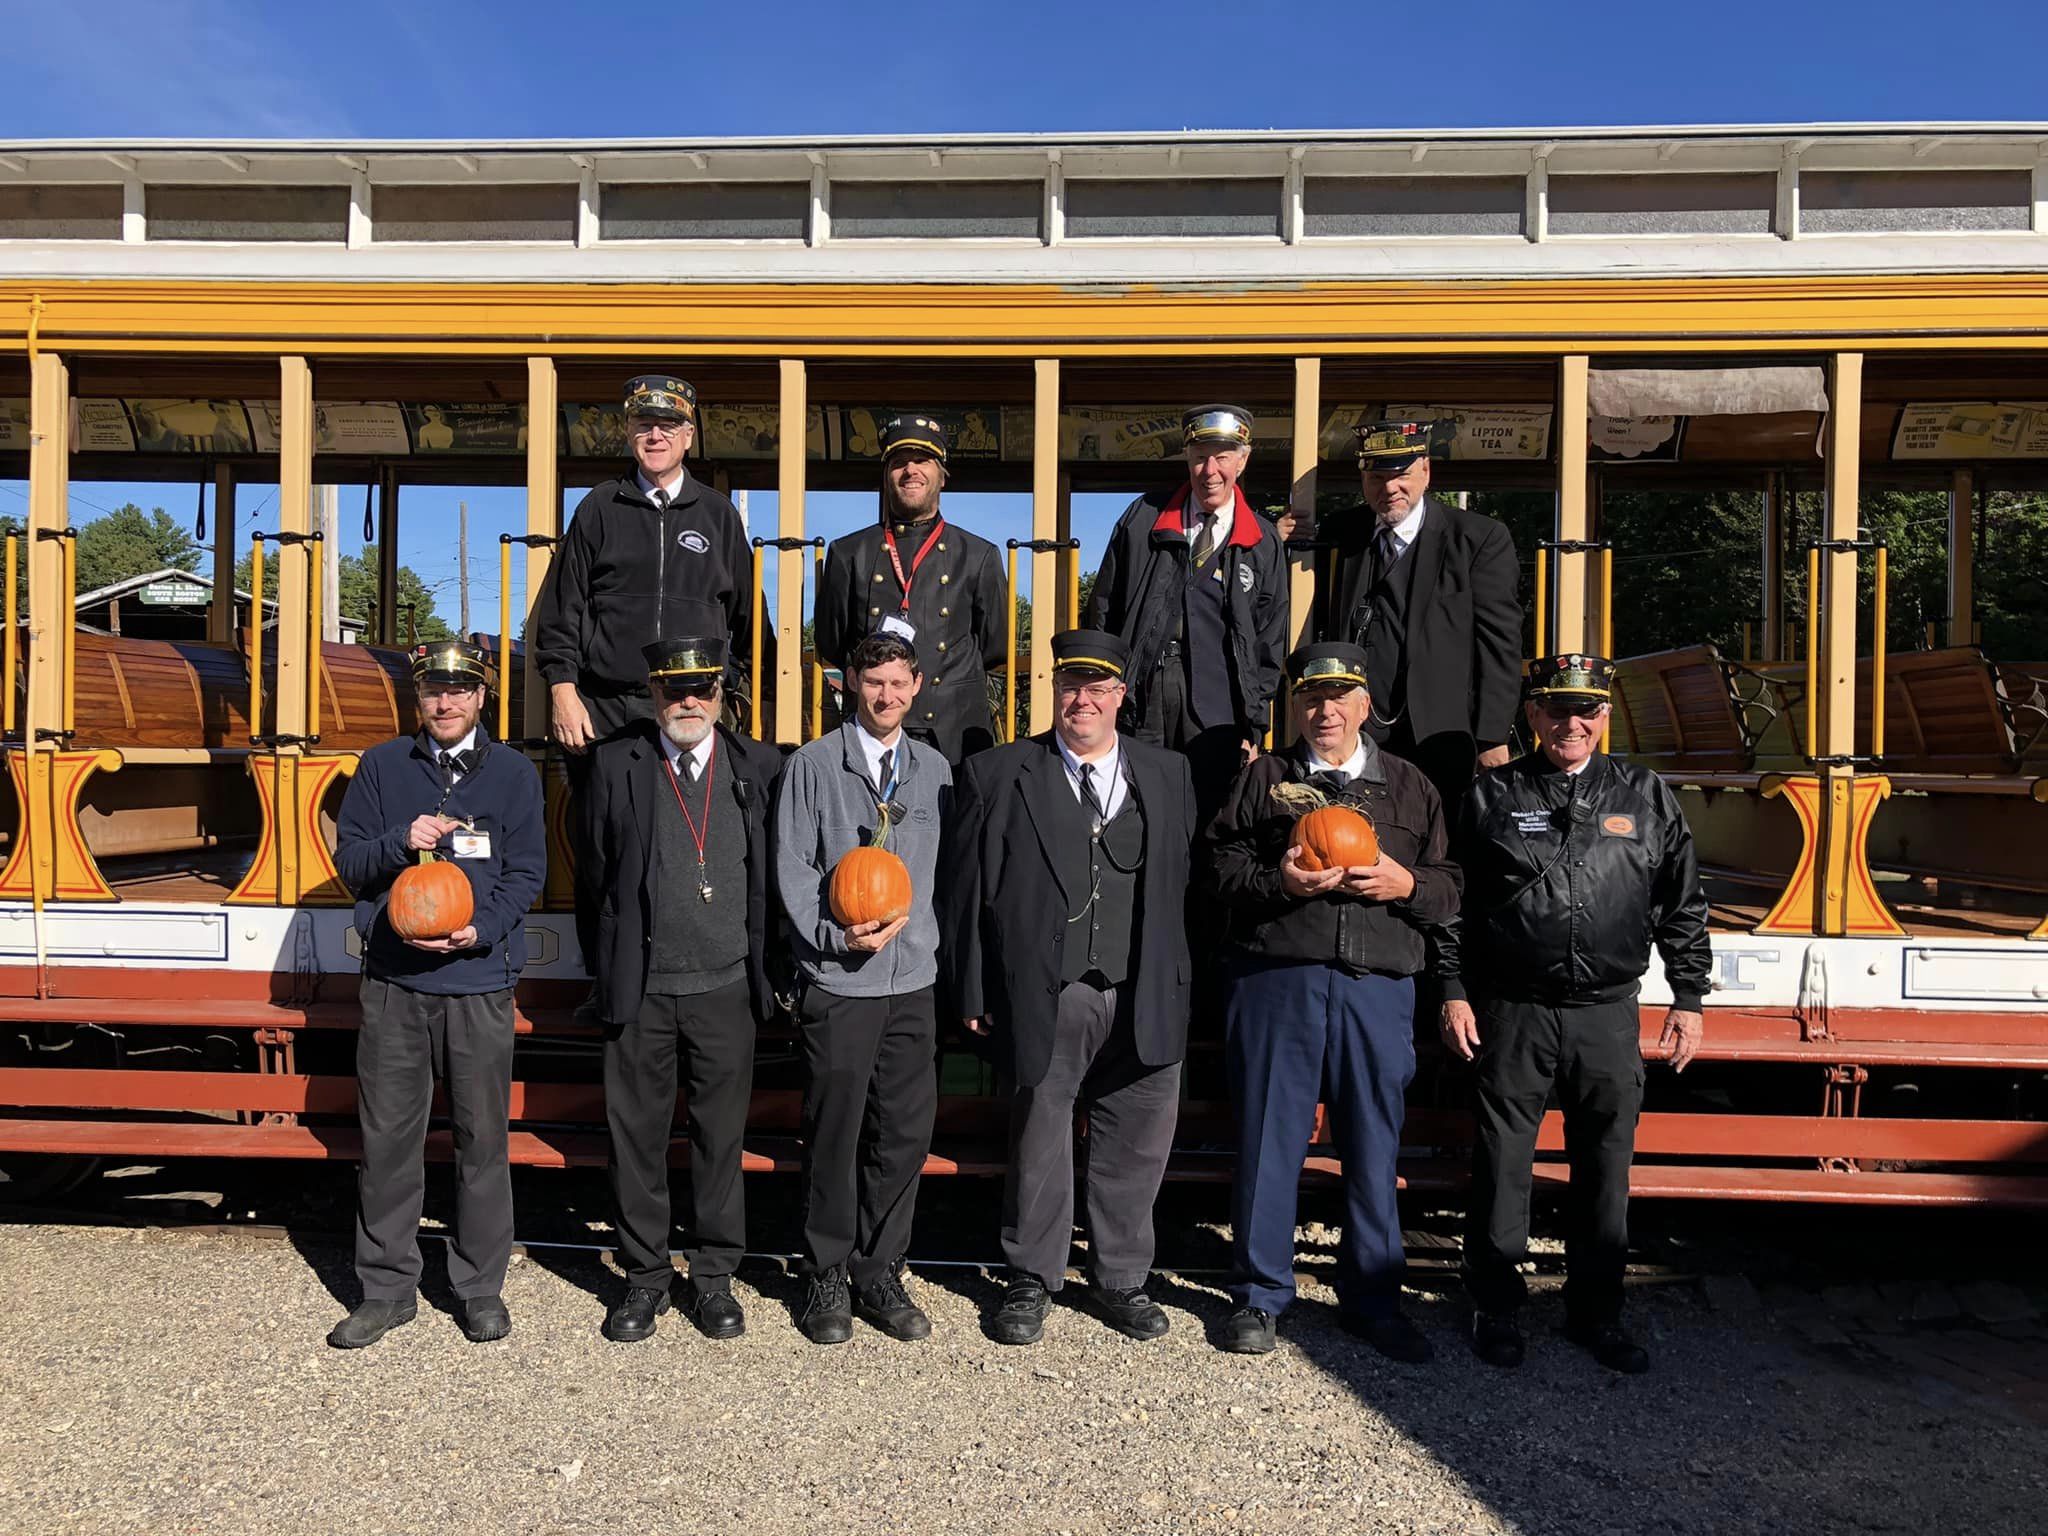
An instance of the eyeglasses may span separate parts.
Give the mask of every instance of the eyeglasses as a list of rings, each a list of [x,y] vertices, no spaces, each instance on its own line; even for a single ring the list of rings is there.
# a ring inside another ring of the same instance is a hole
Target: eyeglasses
[[[633,418],[627,422],[627,431],[634,436],[661,436],[665,438],[678,437],[692,425],[686,421],[672,421],[647,418]]]
[[[1083,684],[1078,682],[1062,682],[1055,679],[1055,692],[1062,697],[1084,697],[1090,701],[1099,704],[1109,702],[1122,690],[1123,684],[1116,681],[1101,681]]]
[[[1578,720],[1598,720],[1606,714],[1610,706],[1607,702],[1601,701],[1574,702],[1562,699],[1548,699],[1541,702],[1541,712],[1547,718],[1554,721]]]

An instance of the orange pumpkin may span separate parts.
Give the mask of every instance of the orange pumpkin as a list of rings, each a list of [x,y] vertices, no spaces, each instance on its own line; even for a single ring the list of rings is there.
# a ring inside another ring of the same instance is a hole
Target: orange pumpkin
[[[885,924],[908,915],[913,897],[909,871],[901,859],[884,847],[864,846],[852,849],[834,866],[828,889],[829,904],[835,920],[847,928],[878,920]]]
[[[392,883],[387,911],[394,931],[403,939],[444,939],[470,923],[475,912],[472,885],[461,869],[450,860],[425,860],[405,869]]]
[[[1371,866],[1379,861],[1379,844],[1372,822],[1362,813],[1348,806],[1328,805],[1309,812],[1294,822],[1292,842],[1301,849],[1296,861],[1304,871],[1320,872],[1339,867]]]

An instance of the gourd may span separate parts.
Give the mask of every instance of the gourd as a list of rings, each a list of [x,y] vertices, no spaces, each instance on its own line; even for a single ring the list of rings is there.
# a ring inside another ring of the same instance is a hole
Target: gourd
[[[393,929],[403,940],[444,939],[470,923],[474,914],[474,896],[470,880],[456,864],[422,851],[418,862],[404,870],[394,882],[389,893],[388,914]]]
[[[1333,869],[1375,865],[1380,857],[1378,839],[1370,819],[1357,810],[1345,805],[1326,805],[1304,814],[1294,824],[1291,842],[1301,850],[1296,861],[1305,872],[1320,872]]]
[[[828,886],[828,904],[836,922],[849,928],[876,921],[886,925],[909,914],[913,893],[909,870],[902,860],[886,847],[890,818],[886,804],[879,811],[873,843],[851,849],[834,866]]]

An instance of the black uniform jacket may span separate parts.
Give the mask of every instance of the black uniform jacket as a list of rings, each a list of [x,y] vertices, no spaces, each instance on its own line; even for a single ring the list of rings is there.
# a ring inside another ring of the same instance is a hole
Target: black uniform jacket
[[[1448,835],[1436,790],[1416,767],[1368,744],[1366,768],[1334,799],[1363,811],[1373,823],[1384,854],[1412,871],[1416,889],[1403,901],[1387,903],[1341,893],[1297,900],[1282,889],[1281,865],[1300,812],[1277,803],[1272,792],[1277,784],[1306,782],[1308,755],[1300,745],[1259,757],[1241,771],[1230,798],[1203,835],[1196,857],[1210,891],[1230,912],[1229,938],[1238,952],[1258,960],[1336,965],[1350,972],[1406,976],[1424,971],[1427,952],[1459,909],[1459,872],[1447,857]]]
[[[687,474],[674,502],[658,513],[631,473],[593,488],[576,509],[540,598],[532,627],[538,667],[547,685],[571,681],[587,694],[644,693],[647,671],[641,647],[663,637],[720,634],[729,636],[735,663],[743,673],[749,653],[753,603],[751,547],[737,512],[726,497]]]
[[[414,991],[440,995],[484,994],[514,986],[526,962],[525,919],[544,883],[548,861],[541,776],[523,754],[493,743],[479,724],[471,769],[445,794],[436,752],[424,732],[380,744],[363,753],[345,794],[338,819],[335,855],[336,869],[357,897],[353,923],[364,944],[364,973]],[[412,820],[432,812],[471,823],[462,838],[444,837],[438,848],[470,879],[478,946],[470,951],[445,953],[416,949],[398,937],[388,919],[389,890],[399,874],[418,859],[407,843]]]
[[[1467,735],[1481,748],[1508,742],[1519,698],[1522,662],[1521,609],[1517,595],[1518,568],[1511,536],[1503,523],[1427,496],[1424,522],[1405,560],[1415,561],[1405,630],[1406,710],[1415,741],[1442,734]],[[1318,594],[1323,608],[1316,623],[1319,639],[1367,643],[1359,622],[1372,545],[1379,526],[1373,510],[1362,504],[1335,518],[1328,530],[1338,543],[1336,592]]]
[[[601,1019],[614,1032],[637,1016],[644,994],[653,923],[655,814],[674,796],[656,726],[645,722],[596,748],[591,780],[592,823],[600,866],[595,972]],[[734,796],[747,826],[746,897],[750,945],[748,975],[756,1016],[764,1020],[774,1013],[777,988],[788,986],[788,966],[778,927],[769,921],[775,868],[771,838],[771,801],[784,758],[777,748],[732,733],[720,725],[713,760],[717,791]]]
[[[1083,908],[1091,892],[1065,888],[1050,841],[1055,834],[1054,797],[1074,793],[1052,732],[968,758],[957,783],[947,846],[942,855],[942,955],[958,1009],[964,1017],[991,1016],[1017,1082],[1029,1086],[1042,1080],[1051,1061],[1069,915]],[[1133,930],[1132,974],[1128,979],[1137,1054],[1149,1066],[1171,1065],[1185,1056],[1189,1010],[1190,957],[1183,917],[1195,816],[1192,781],[1185,756],[1125,738],[1121,742],[1129,789],[1137,796],[1145,821],[1144,863]]]
[[[1131,651],[1123,724],[1128,732],[1144,717],[1147,690],[1181,618],[1191,550],[1182,515],[1192,487],[1184,482],[1177,489],[1140,496],[1127,507],[1113,530],[1094,585],[1085,625],[1117,634]],[[1252,510],[1239,489],[1233,530],[1220,555],[1226,598],[1224,613],[1236,721],[1249,738],[1264,736],[1268,705],[1278,689],[1287,637],[1288,571],[1284,550],[1275,528]]]
[[[995,743],[988,698],[988,669],[1001,667],[1007,631],[1007,596],[1000,558],[994,544],[947,522],[913,576],[912,567],[934,525],[928,522],[891,524],[904,574],[911,579],[907,619],[912,627],[925,683],[904,724],[915,733],[926,737],[952,762]],[[842,667],[848,653],[888,615],[900,615],[905,593],[891,561],[880,523],[838,538],[828,547],[815,615],[816,650],[829,666]]]
[[[1456,936],[1438,951],[1446,997],[1480,996],[1550,1004],[1619,1001],[1636,995],[1654,943],[1662,956],[1676,1007],[1698,1010],[1708,989],[1711,969],[1708,914],[1691,833],[1672,791],[1655,772],[1596,753],[1578,775],[1565,774],[1538,753],[1481,774],[1466,796],[1453,830],[1452,853],[1464,869],[1466,900]]]

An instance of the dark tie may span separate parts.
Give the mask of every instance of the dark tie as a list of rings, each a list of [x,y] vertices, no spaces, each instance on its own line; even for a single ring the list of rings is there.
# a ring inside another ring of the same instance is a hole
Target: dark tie
[[[682,754],[682,762],[686,776],[690,784],[694,786],[700,781],[702,772],[701,766],[696,756],[692,753]]]
[[[1107,819],[1094,783],[1094,766],[1086,763],[1079,765],[1079,780],[1083,803],[1098,829]]]
[[[443,750],[439,754],[439,764],[444,788],[453,783],[457,765],[457,757],[453,751]]]
[[[1319,770],[1309,775],[1309,782],[1333,798],[1341,797],[1348,789],[1350,780],[1348,775],[1340,770]]]
[[[893,749],[885,749],[880,757],[877,775],[877,785],[880,796],[885,800],[891,797],[894,785]]]
[[[1216,549],[1215,524],[1213,520],[1205,519],[1199,529],[1192,546],[1192,565],[1198,569],[1206,564]]]
[[[669,496],[665,489],[657,488],[651,492],[651,500],[658,511],[664,510],[669,503]]]

